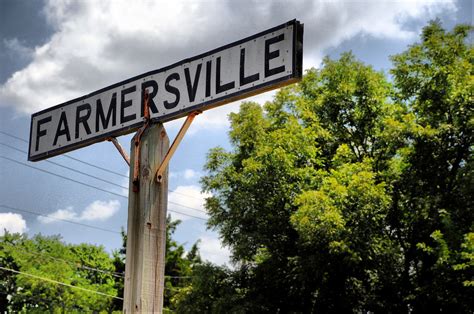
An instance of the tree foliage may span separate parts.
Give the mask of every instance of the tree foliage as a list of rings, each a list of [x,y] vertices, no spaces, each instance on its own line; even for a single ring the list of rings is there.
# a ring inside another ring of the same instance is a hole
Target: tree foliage
[[[206,166],[207,174],[202,180],[203,188],[214,195],[205,204],[210,214],[209,226],[218,230],[224,243],[232,248],[236,270],[214,269],[215,285],[198,277],[182,299],[183,305],[195,300],[196,310],[215,312],[224,301],[239,305],[241,311],[271,312],[358,312],[362,311],[405,312],[470,312],[473,308],[473,165],[473,46],[466,41],[473,28],[459,25],[451,32],[446,32],[436,20],[424,28],[420,42],[411,46],[404,52],[393,57],[392,80],[359,61],[350,53],[345,53],[337,60],[325,58],[320,69],[309,70],[300,84],[280,90],[273,100],[262,107],[255,103],[243,103],[239,113],[230,114],[232,152],[217,148],[210,150]]]
[[[117,294],[114,284],[113,274],[114,270],[112,261],[104,248],[86,244],[70,245],[63,243],[57,235],[49,237],[37,235],[30,239],[23,235],[6,233],[0,239],[0,260],[2,267],[12,269],[21,273],[13,273],[2,269],[2,282],[1,287],[2,311],[13,312],[26,312],[30,313],[57,312],[107,311],[112,309],[112,298],[82,290],[76,289],[54,283],[39,278],[44,278],[113,296]],[[98,268],[102,271],[94,271]]]
[[[0,266],[14,271],[0,269],[0,312],[54,313],[95,312],[122,312],[123,301],[112,296],[123,298],[126,246],[126,234],[122,229],[122,248],[115,250],[111,257],[103,247],[89,244],[65,244],[59,236],[45,236],[39,235],[29,238],[25,235],[5,233],[0,239]],[[167,231],[165,277],[165,309],[171,311],[175,309],[176,303],[173,298],[185,287],[189,285],[190,280],[193,275],[193,267],[201,263],[197,242],[187,254],[184,247],[173,240],[172,236],[179,223],[168,218]],[[48,280],[64,283],[78,288],[71,288]],[[84,290],[84,289],[102,293],[103,295]]]

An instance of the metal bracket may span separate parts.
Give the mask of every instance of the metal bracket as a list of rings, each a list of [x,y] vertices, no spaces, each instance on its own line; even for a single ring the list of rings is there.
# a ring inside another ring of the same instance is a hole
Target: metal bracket
[[[170,160],[180,143],[188,129],[195,117],[197,115],[201,113],[201,111],[195,111],[188,115],[172,144],[169,148],[156,173],[156,181],[161,184],[163,173],[168,165]]]
[[[115,137],[109,137],[111,138],[107,138],[107,140],[112,142],[119,152],[127,164],[129,167],[130,165],[130,159],[126,152],[125,152],[123,148]]]
[[[139,185],[140,163],[140,148],[141,138],[144,132],[148,127],[150,122],[149,101],[149,93],[145,88],[144,95],[144,117],[145,123],[136,133],[134,137],[134,168],[132,184],[133,184],[133,191],[138,193],[139,189]]]

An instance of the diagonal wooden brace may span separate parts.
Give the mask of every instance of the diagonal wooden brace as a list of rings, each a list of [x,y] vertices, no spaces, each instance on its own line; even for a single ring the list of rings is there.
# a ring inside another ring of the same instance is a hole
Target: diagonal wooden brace
[[[129,167],[130,165],[130,158],[124,150],[123,148],[115,137],[109,137],[111,138],[107,138],[107,140],[112,142],[119,152]]]
[[[157,171],[156,176],[156,181],[161,184],[163,173],[167,167],[171,158],[176,150],[187,131],[193,120],[194,120],[195,116],[201,113],[200,111],[195,111],[188,115],[186,119],[169,149],[161,163]]]

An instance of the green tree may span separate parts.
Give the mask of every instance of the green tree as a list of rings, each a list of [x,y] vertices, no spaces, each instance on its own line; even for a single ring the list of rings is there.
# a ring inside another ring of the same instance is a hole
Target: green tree
[[[113,286],[114,282],[111,274],[113,267],[111,260],[104,248],[86,244],[74,245],[67,245],[57,236],[47,236],[37,235],[30,239],[23,235],[12,235],[7,233],[0,238],[2,266],[20,272],[7,275],[8,280],[6,284],[2,284],[2,290],[6,290],[7,296],[5,305],[8,311],[19,312],[59,312],[106,311],[110,309],[112,302],[111,298],[84,290],[67,287],[47,280],[52,280],[85,289],[95,291],[114,296],[116,292]],[[3,261],[15,261],[8,263]]]
[[[201,262],[198,250],[198,243],[195,243],[191,248],[190,252],[186,253],[183,245],[177,243],[172,237],[177,227],[182,222],[178,220],[172,221],[169,215],[167,223],[166,255],[165,274],[165,287],[164,308],[171,311],[175,309],[176,305],[174,300],[179,292],[190,284],[193,275],[193,267]]]
[[[460,312],[473,311],[472,295],[474,291],[470,284],[473,274],[472,262],[461,267],[454,266],[465,257],[465,250],[472,250],[474,178],[472,154],[474,121],[473,110],[474,81],[473,77],[474,47],[466,42],[472,31],[472,26],[458,25],[450,32],[446,32],[436,20],[424,28],[420,42],[412,46],[405,52],[393,57],[394,67],[392,72],[396,89],[396,100],[409,107],[421,132],[413,132],[410,137],[412,144],[404,157],[408,166],[394,186],[394,197],[393,210],[399,212],[394,223],[399,225],[397,236],[403,245],[404,255],[403,286],[409,293],[407,301],[413,309],[422,312],[445,310]]]
[[[177,304],[176,313],[223,313],[227,312],[232,313],[239,313],[256,312],[252,308],[247,305],[240,290],[241,286],[241,272],[234,272],[227,268],[214,265],[208,262],[204,262],[195,266],[193,270],[193,278],[191,284],[181,289],[179,293],[175,295],[175,301]]]
[[[205,268],[215,276],[229,276],[229,281],[218,279],[213,290],[211,281],[193,283],[189,293],[180,300],[185,304],[197,299],[195,311],[212,311],[232,296],[244,308],[259,312],[353,312],[368,311],[403,312],[472,311],[472,240],[473,216],[472,135],[473,47],[465,42],[471,27],[459,26],[451,32],[445,31],[434,21],[423,30],[422,42],[409,47],[406,52],[394,57],[393,87],[384,75],[356,60],[351,53],[343,54],[338,61],[325,58],[321,68],[308,71],[300,84],[282,90],[263,108],[254,103],[243,103],[239,113],[230,115],[232,152],[217,148],[210,151],[206,168],[208,175],[202,179],[203,188],[214,195],[205,203],[210,215],[209,226],[218,230],[224,243],[231,247],[237,270]]]

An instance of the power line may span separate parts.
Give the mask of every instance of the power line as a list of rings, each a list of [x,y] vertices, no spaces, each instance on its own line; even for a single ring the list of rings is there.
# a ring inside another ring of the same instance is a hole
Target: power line
[[[0,129],[0,133],[10,137],[26,143],[28,143],[28,141],[24,139],[9,133],[5,132],[1,130]]]
[[[99,180],[117,187],[122,188],[127,190],[129,188],[113,182],[95,176],[67,166],[48,160],[44,160],[45,162],[61,167],[80,174],[90,177],[94,179]],[[5,143],[1,142],[0,141],[0,145],[2,145],[9,148],[27,155],[28,153],[24,150],[15,147]],[[195,208],[180,204],[173,202],[170,201],[169,203],[199,211],[204,213],[206,212]],[[169,191],[178,194],[188,197],[199,199],[199,198],[189,195],[170,189]]]
[[[8,268],[0,266],[0,269],[27,276],[52,283],[69,287],[100,295],[121,300],[123,300],[123,298],[122,298],[104,293],[98,291],[92,290],[77,286],[73,286],[73,285],[58,281],[48,278],[38,276],[20,271],[15,270]]]
[[[110,184],[119,187],[119,188],[128,189],[128,187],[125,187],[110,181],[97,177],[81,171],[60,164],[52,161],[46,160],[45,161],[52,164],[72,171],[81,174]],[[179,206],[193,210],[201,212],[206,213],[205,211],[185,205],[170,201],[168,201],[169,204],[173,204]],[[0,142],[0,146],[1,145],[23,153],[27,154],[27,152],[2,142]],[[27,164],[20,163],[26,166],[32,167],[34,167]],[[39,171],[39,168],[35,168],[33,169],[38,169]],[[12,160],[10,159],[10,161],[14,161]],[[5,158],[7,157],[2,157]],[[178,193],[181,194],[183,193]]]
[[[67,154],[62,154],[63,157],[71,159],[81,163],[95,168],[104,171],[120,176],[125,178],[129,177],[125,175],[106,168],[101,167],[85,161],[79,159],[71,156]],[[0,130],[0,133],[4,135],[18,140],[28,144],[28,141],[24,139],[9,133]]]
[[[2,158],[21,165],[55,176],[70,181],[77,183],[81,185],[96,189],[97,190],[104,192],[123,198],[128,199],[126,196],[110,191],[91,185],[86,183],[69,178],[40,168],[32,166],[28,164],[20,162],[11,158],[3,156],[0,155],[0,158]],[[177,213],[186,216],[206,221],[208,220],[205,218],[192,215],[174,210],[168,210],[171,212]],[[185,206],[177,203],[171,202],[169,203],[174,204],[180,206]],[[195,209],[196,210],[200,211],[201,210]]]
[[[66,154],[62,154],[61,156],[74,160],[92,167],[114,174],[121,176],[125,178],[129,178],[129,177],[120,173],[113,171],[109,169],[103,168],[90,163],[84,161]],[[1,135],[2,134],[21,141],[25,143],[28,143],[28,141],[24,139],[9,133],[0,130]],[[172,189],[169,189],[169,191],[180,195],[196,199],[200,199],[194,196],[188,195],[177,191]],[[16,150],[26,153],[26,151],[21,150],[17,149],[5,144],[2,145],[9,147],[10,147]],[[127,189],[129,189],[125,187],[121,186],[120,187]]]
[[[5,156],[0,156],[2,158],[21,165],[55,176],[92,188],[114,195],[124,198],[128,198],[126,196],[110,191],[76,180],[57,174],[47,170],[43,169],[24,163],[18,161]],[[105,182],[119,187],[124,189],[128,189],[128,188],[106,180],[97,177],[69,167],[50,161],[46,161],[48,162],[67,169]],[[206,211],[185,205],[170,201],[167,203],[186,208],[207,214]],[[207,219],[200,217],[195,216],[173,210],[168,211],[173,212],[187,216],[203,220],[207,220]],[[1,145],[5,146],[23,153],[27,152],[7,144],[0,142]],[[7,135],[11,136],[13,138],[19,139],[23,141],[23,139],[10,134]],[[184,195],[185,194],[171,190],[169,191]],[[0,130],[0,133],[4,134],[8,134],[7,133]],[[186,195],[185,196],[191,197],[193,196]]]
[[[80,184],[88,187],[96,189],[100,191],[124,198],[128,198],[126,196],[110,191],[79,181],[60,175],[47,170],[43,169],[24,163],[18,161],[14,159],[4,156],[0,156],[0,158],[2,158],[10,161],[30,168],[35,169],[42,172],[47,173],[54,176]]]
[[[54,217],[46,215],[36,212],[18,208],[6,205],[0,205],[0,207],[10,210],[27,213],[30,214],[44,217],[50,219],[62,221],[86,227],[103,231],[117,234],[121,234],[122,233],[116,231],[100,227],[98,227],[86,224],[73,221]]]
[[[56,257],[50,255],[43,252],[36,252],[28,251],[13,245],[6,243],[10,248],[14,247],[15,251],[20,251],[27,254],[41,257],[64,262],[73,266],[90,271],[93,271],[108,274],[118,278],[125,278],[124,272],[117,272],[96,268],[89,266],[83,265],[79,262],[71,261]],[[163,277],[174,279],[193,278],[193,276],[172,276],[166,275]]]
[[[122,186],[118,184],[101,178],[75,169],[49,160],[45,160],[45,162],[64,168],[74,172],[78,173],[109,184],[119,187],[119,188],[128,189],[128,187]],[[23,150],[10,145],[2,142],[0,142],[0,145],[2,145],[9,148],[27,155],[28,154],[27,152]]]
[[[105,270],[92,267],[84,265],[79,265],[80,263],[78,262],[70,261],[52,256],[43,252],[35,252],[29,251],[22,249],[17,246],[14,246],[15,251],[20,251],[27,254],[41,257],[64,262],[65,263],[69,264],[78,268],[81,268],[89,271],[93,271],[102,273],[106,273],[119,278],[123,278],[125,277],[123,273],[121,273]],[[11,244],[6,244],[12,247],[13,247]]]

